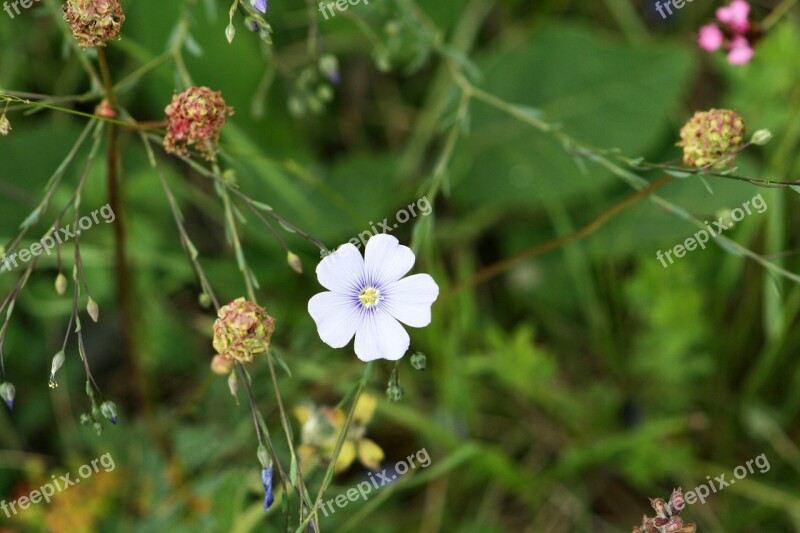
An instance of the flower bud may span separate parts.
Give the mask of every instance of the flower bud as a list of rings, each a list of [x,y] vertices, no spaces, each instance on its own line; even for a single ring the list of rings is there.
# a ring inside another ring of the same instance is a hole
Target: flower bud
[[[338,60],[334,55],[326,54],[320,58],[318,66],[320,71],[327,79],[333,83],[339,83],[340,79],[339,68],[339,64]]]
[[[68,0],[64,8],[64,19],[68,22],[73,34],[79,45],[84,47],[103,46],[105,42],[117,36],[124,21],[125,17],[118,0]]]
[[[11,131],[11,124],[7,117],[5,113],[0,117],[0,135],[5,136]]]
[[[96,302],[90,297],[87,304],[87,311],[93,321],[97,323],[99,319],[99,308]]]
[[[403,400],[404,396],[404,391],[402,387],[400,387],[398,383],[394,382],[390,382],[388,387],[386,391],[387,400],[391,402],[399,402]]]
[[[55,284],[55,290],[59,296],[63,296],[66,291],[68,282],[66,277],[63,273],[59,272],[58,276],[56,277]]]
[[[425,354],[420,352],[416,352],[411,356],[410,361],[412,366],[417,370],[422,371],[426,371],[426,363],[427,359]]]
[[[93,427],[97,435],[99,436],[102,434],[103,428],[101,423],[99,422],[94,422]]]
[[[56,381],[55,376],[59,369],[62,367],[65,360],[65,352],[62,350],[57,353],[53,358],[51,364],[51,370],[49,382],[49,388],[56,388],[58,385]]]
[[[262,443],[258,448],[257,452],[257,456],[259,461],[263,468],[268,468],[272,465],[272,461],[266,448]]]
[[[274,502],[273,489],[272,477],[273,473],[273,469],[271,466],[268,468],[262,468],[262,483],[264,487],[265,493],[265,502],[263,508],[264,510],[268,510]]]
[[[238,395],[238,380],[236,372],[231,372],[228,377],[228,386],[231,394],[236,400],[237,405],[239,404]]]
[[[14,400],[15,394],[15,389],[14,385],[8,382],[3,382],[5,383],[0,384],[0,396],[5,402],[9,409],[13,409]]]
[[[230,45],[232,42],[236,34],[236,30],[232,23],[228,23],[230,24],[226,27],[225,34],[226,38]]]
[[[198,297],[198,302],[199,304],[202,308],[206,309],[210,308],[212,302],[210,297],[206,292],[202,292]]]
[[[113,424],[116,425],[118,420],[117,413],[117,409],[115,403],[111,401],[106,401],[101,404],[100,408],[101,414]]]
[[[771,141],[772,137],[772,133],[767,129],[760,129],[755,132],[751,138],[751,143],[760,146],[765,145]]]
[[[212,360],[211,364],[211,368],[212,372],[218,375],[222,376],[226,376],[232,372],[234,361],[231,359],[220,355],[216,355]]]
[[[299,258],[295,253],[289,252],[288,254],[287,261],[290,267],[299,274],[302,274],[302,264]]]
[[[90,425],[92,422],[92,417],[87,413],[82,413],[80,417],[80,421],[81,425],[86,426]]]
[[[111,104],[108,99],[104,99],[95,107],[95,114],[102,117],[109,118],[116,118],[116,112]]]

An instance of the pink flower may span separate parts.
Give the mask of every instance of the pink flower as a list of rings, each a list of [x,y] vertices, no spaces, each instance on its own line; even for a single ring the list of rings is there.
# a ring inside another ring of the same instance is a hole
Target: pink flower
[[[728,62],[733,65],[743,65],[748,63],[754,55],[754,51],[749,42],[745,37],[737,36],[732,39],[729,49],[728,57]]]
[[[749,17],[750,6],[746,0],[734,0],[727,6],[718,8],[716,12],[717,19],[721,22],[727,24],[734,32],[741,33],[747,32],[749,28],[748,15]]]
[[[716,51],[722,46],[724,38],[722,31],[716,24],[709,24],[700,28],[699,32],[698,45],[703,49],[710,52]]]

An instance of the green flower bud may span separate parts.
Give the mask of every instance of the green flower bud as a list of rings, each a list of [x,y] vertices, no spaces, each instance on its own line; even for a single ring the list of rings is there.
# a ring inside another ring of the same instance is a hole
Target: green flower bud
[[[0,384],[0,396],[5,402],[9,409],[13,409],[15,393],[15,389],[14,385],[8,382],[3,382],[5,383]]]
[[[101,414],[113,424],[116,425],[118,420],[117,415],[117,409],[115,403],[111,401],[106,401],[101,404],[100,408]]]
[[[58,295],[62,297],[65,293],[67,288],[67,279],[65,275],[60,272],[56,278],[55,283],[55,289]]]
[[[5,113],[0,117],[0,136],[6,136],[11,130],[11,124],[7,117]]]
[[[295,253],[289,252],[288,254],[287,261],[290,267],[299,274],[302,274],[302,264],[299,258]]]
[[[272,461],[266,448],[262,443],[258,448],[257,455],[259,461],[263,469],[267,469],[272,465]]]
[[[102,424],[99,422],[94,422],[94,424],[93,426],[96,433],[99,437],[102,434],[103,430]]]
[[[396,403],[402,401],[404,397],[404,392],[403,388],[396,383],[390,383],[386,391],[386,396],[388,401]]]
[[[326,54],[320,58],[318,66],[320,71],[325,77],[329,79],[333,78],[338,77],[339,69],[339,64],[338,60],[335,56],[330,54]]]
[[[412,366],[417,370],[422,371],[426,371],[426,363],[427,359],[425,354],[420,352],[416,352],[411,356],[410,361]]]
[[[229,23],[229,24],[226,28],[225,32],[226,38],[230,45],[232,42],[236,34],[236,30],[232,23]]]
[[[90,425],[92,422],[92,417],[87,413],[82,413],[80,417],[80,421],[81,425],[86,426]]]
[[[767,129],[760,129],[755,132],[752,136],[750,142],[755,145],[759,145],[760,146],[765,145],[771,141],[772,137],[772,133]]]
[[[210,308],[212,303],[211,298],[206,292],[202,292],[198,297],[198,302],[201,307],[205,309],[206,309]]]
[[[99,319],[99,308],[96,302],[90,297],[87,304],[87,311],[93,321],[97,323]]]
[[[235,371],[229,374],[228,379],[228,384],[231,395],[236,399],[237,406],[239,404],[238,395],[238,379]]]
[[[53,358],[51,364],[51,370],[49,382],[49,388],[56,388],[58,385],[56,381],[55,376],[59,369],[62,367],[65,360],[65,354],[63,350],[57,353]]]

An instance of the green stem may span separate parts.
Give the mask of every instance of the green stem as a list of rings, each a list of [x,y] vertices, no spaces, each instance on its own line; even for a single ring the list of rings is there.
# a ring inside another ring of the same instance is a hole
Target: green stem
[[[775,8],[761,23],[761,28],[764,32],[772,26],[796,4],[798,0],[785,0]]]

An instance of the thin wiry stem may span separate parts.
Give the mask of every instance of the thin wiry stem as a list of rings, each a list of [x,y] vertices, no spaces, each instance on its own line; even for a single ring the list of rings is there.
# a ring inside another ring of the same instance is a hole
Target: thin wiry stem
[[[4,323],[0,332],[0,369],[5,378],[4,353],[4,344],[5,336],[10,320],[14,305],[19,294],[27,282],[41,255],[40,253],[32,258],[25,272],[20,279],[14,289],[6,298],[0,306],[0,313],[6,310],[6,315]],[[54,231],[58,231],[63,217],[71,208],[75,207],[100,145],[101,140],[100,135],[102,131],[102,123],[95,123],[94,143],[86,160],[82,174],[76,189],[45,235],[48,235]]]
[[[512,257],[498,262],[485,268],[451,288],[445,296],[445,299],[465,289],[484,282],[522,262],[580,239],[594,232],[627,207],[669,182],[673,177],[666,175],[620,201],[604,212],[590,223],[579,230],[546,242],[534,246]]]
[[[333,451],[330,457],[328,467],[322,481],[322,483],[310,513],[297,529],[297,533],[300,533],[309,523],[313,517],[317,516],[319,506],[326,491],[332,479],[335,466],[350,428],[358,401],[371,376],[374,366],[374,362],[368,362],[365,366],[362,376],[358,383],[357,388],[352,399],[352,403],[347,415],[346,421],[339,434]],[[319,520],[315,521],[318,525]]]

